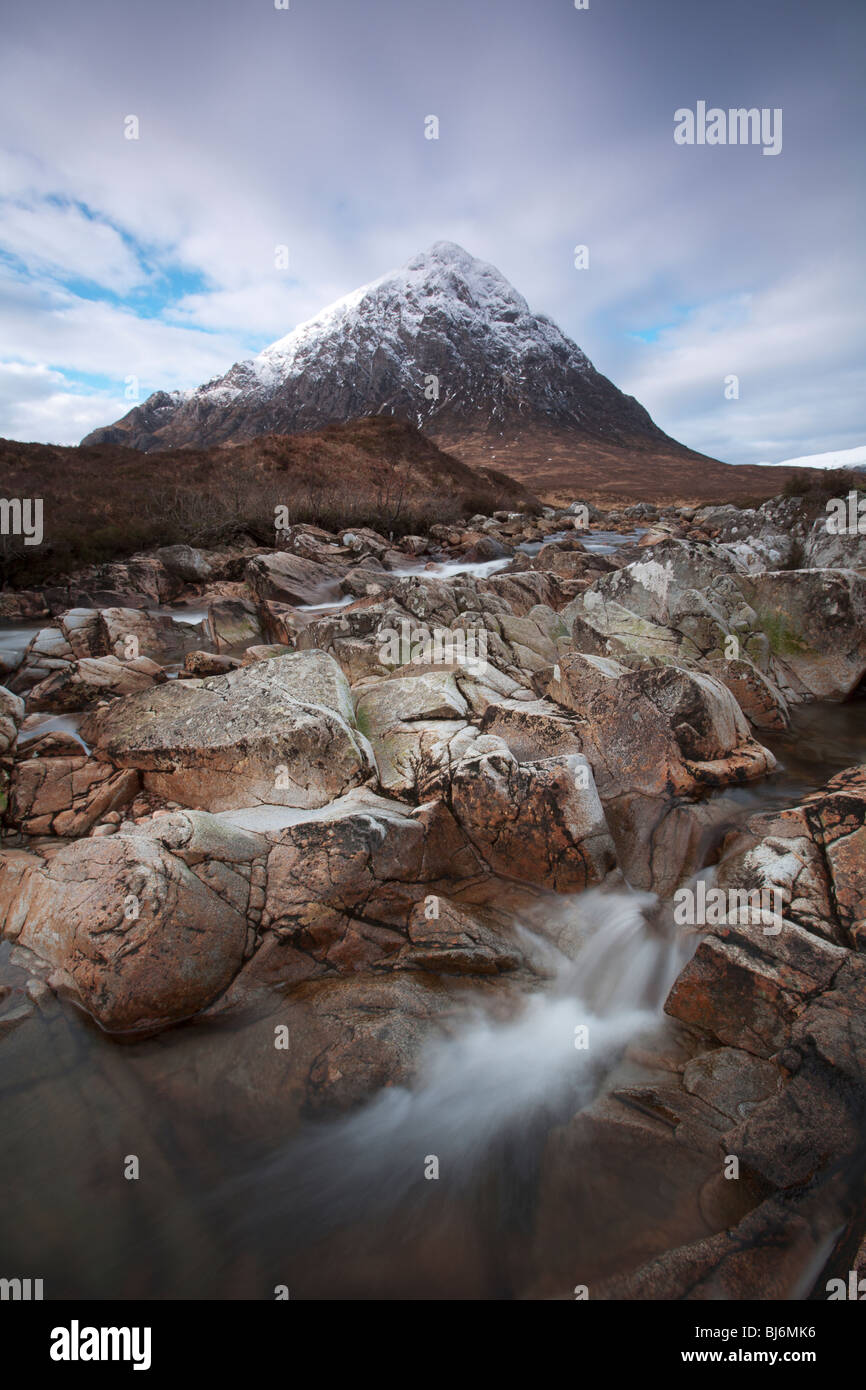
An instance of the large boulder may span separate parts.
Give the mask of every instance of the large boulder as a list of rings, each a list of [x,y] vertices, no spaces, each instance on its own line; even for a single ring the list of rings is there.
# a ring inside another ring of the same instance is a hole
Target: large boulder
[[[466,726],[469,705],[459,690],[453,672],[431,671],[423,674],[367,683],[356,690],[356,716],[359,729],[369,738],[376,759],[380,785],[389,792],[399,795],[414,792],[418,770],[431,746],[449,738]]]
[[[355,725],[350,689],[335,662],[321,651],[307,651],[274,658],[195,684],[178,681],[96,711],[83,722],[82,734],[99,757],[121,767],[140,769],[145,788],[183,804],[209,810],[223,810],[261,803],[278,806],[311,807],[323,805],[372,776],[372,759]]]
[[[761,777],[775,766],[775,756],[755,741],[736,701],[723,684],[705,673],[670,666],[632,670],[614,660],[574,653],[562,659],[549,686],[548,697],[576,715],[584,751],[591,762],[602,798],[608,800],[632,792],[658,796],[687,795],[705,787],[720,787]]]
[[[486,878],[485,866],[469,845],[445,805],[436,802],[414,810],[364,789],[353,792],[324,809],[291,816],[280,828],[277,816],[263,823],[272,845],[268,860],[267,895],[261,920],[266,939],[244,973],[245,981],[284,982],[312,978],[333,970],[345,972],[367,969],[390,958],[408,944],[407,926],[414,907],[426,898],[476,884]]]
[[[866,672],[866,578],[850,570],[798,570],[765,573],[752,578],[748,586],[749,601],[757,616],[756,626],[767,636],[773,658],[784,675],[780,682],[798,700],[843,700],[860,682]]]
[[[197,874],[161,844],[139,835],[118,835],[108,838],[78,840],[44,862],[3,861],[0,877],[11,876],[11,892],[0,891],[4,933],[56,967],[55,986],[71,994],[108,1031],[146,1030],[192,1016],[213,1001],[228,985],[242,963],[247,938],[246,903],[250,883],[241,874],[228,872],[215,883]]]

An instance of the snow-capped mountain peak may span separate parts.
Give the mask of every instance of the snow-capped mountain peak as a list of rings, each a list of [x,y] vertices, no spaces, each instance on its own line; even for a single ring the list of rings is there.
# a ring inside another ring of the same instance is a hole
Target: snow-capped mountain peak
[[[641,436],[659,439],[660,433],[642,408],[595,371],[585,354],[546,316],[532,313],[525,299],[494,266],[476,258],[456,243],[442,240],[394,270],[344,296],[249,360],[236,363],[222,376],[186,394],[158,392],[114,426],[90,435],[87,442],[122,442],[146,449],[187,444],[208,445],[268,432],[293,433],[380,412],[408,420],[451,447],[465,432],[502,436],[514,427],[556,427],[614,442]]]

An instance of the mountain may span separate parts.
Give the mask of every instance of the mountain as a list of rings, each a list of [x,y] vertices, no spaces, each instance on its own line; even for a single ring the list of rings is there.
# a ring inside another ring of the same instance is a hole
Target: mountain
[[[93,432],[82,443],[125,444],[145,451],[241,441],[268,432],[292,434],[368,415],[391,415],[412,423],[469,465],[492,464],[537,488],[561,485],[574,490],[585,464],[594,464],[595,482],[637,454],[644,468],[673,462],[687,474],[703,458],[664,435],[637,400],[620,392],[546,316],[532,313],[526,301],[493,266],[480,261],[452,242],[440,241],[405,265],[338,301],[252,359],[234,364],[226,374],[189,392],[157,392],[115,424]]]

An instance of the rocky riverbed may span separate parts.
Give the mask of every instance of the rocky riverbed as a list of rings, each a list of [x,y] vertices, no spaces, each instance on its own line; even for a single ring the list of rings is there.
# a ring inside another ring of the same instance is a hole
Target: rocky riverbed
[[[866,1105],[866,705],[866,538],[829,532],[796,497],[736,507],[503,512],[407,538],[289,526],[273,549],[170,547],[0,597],[0,747],[6,813],[0,873],[0,1083],[4,1266],[38,1264],[49,1296],[269,1297],[284,1284],[294,1297],[512,1297],[767,1298],[825,1297],[826,1280],[866,1264],[862,1202]],[[736,907],[683,919],[677,902],[705,903],[714,891],[729,904],[773,903],[770,917]]]

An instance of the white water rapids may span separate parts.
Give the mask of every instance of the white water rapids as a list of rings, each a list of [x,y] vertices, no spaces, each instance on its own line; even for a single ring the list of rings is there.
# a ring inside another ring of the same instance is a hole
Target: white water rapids
[[[425,1047],[413,1085],[388,1087],[356,1113],[313,1126],[240,1181],[255,1190],[259,1205],[265,1188],[270,1217],[288,1217],[293,1232],[317,1237],[357,1219],[379,1219],[423,1187],[424,1162],[435,1156],[452,1192],[477,1182],[488,1159],[503,1143],[519,1149],[536,1130],[541,1135],[588,1104],[630,1040],[658,1022],[664,998],[695,943],[651,925],[645,912],[658,906],[654,896],[623,889],[596,889],[557,903],[545,920],[545,938],[519,927],[520,945],[548,979],[538,991],[528,993],[512,1019],[500,1022],[479,1008],[450,1035]]]

